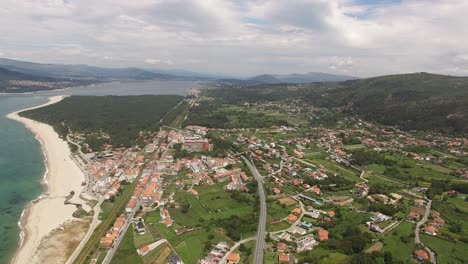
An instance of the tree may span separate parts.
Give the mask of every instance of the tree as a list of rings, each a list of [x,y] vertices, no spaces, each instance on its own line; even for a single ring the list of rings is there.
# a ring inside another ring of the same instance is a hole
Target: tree
[[[386,251],[385,253],[384,251],[384,263],[387,264],[393,264],[393,256],[391,252]]]
[[[376,263],[376,259],[375,258],[372,254],[360,253],[361,254],[356,254],[352,256],[350,263],[353,264],[374,264]]]
[[[453,222],[452,222],[449,228],[450,231],[454,233],[458,234],[462,233],[463,229],[463,228],[460,222],[456,221],[455,221]]]
[[[208,239],[206,242],[205,240],[204,246],[204,250],[207,251],[210,249],[211,249],[211,243]]]

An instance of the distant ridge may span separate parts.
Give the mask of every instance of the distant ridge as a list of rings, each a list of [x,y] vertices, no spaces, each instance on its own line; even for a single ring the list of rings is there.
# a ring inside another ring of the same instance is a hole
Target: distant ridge
[[[153,72],[137,68],[129,67],[131,68],[106,68],[77,64],[45,64],[29,62],[0,58],[0,67],[10,70],[25,74],[48,77],[84,80],[94,80],[103,81],[115,79],[146,80],[169,80],[184,79],[183,77],[167,74]]]
[[[220,79],[217,81],[222,82],[235,84],[246,85],[269,84],[277,84],[281,83],[290,84],[311,83],[326,82],[338,82],[359,79],[356,77],[344,75],[340,75],[317,72],[310,72],[303,74],[297,74],[297,73],[282,75],[267,74],[259,75],[250,78],[244,79]]]

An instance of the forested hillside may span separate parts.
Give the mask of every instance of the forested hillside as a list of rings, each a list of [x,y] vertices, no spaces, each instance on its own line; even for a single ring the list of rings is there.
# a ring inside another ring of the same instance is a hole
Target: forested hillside
[[[310,102],[325,106],[343,107],[348,111],[359,114],[366,118],[388,125],[398,125],[405,129],[426,130],[431,129],[460,132],[468,132],[468,78],[439,75],[424,73],[414,73],[416,74],[395,75],[343,82],[340,87],[330,90],[317,92],[311,95]]]
[[[304,85],[265,85],[237,87],[230,87],[206,91],[206,95],[228,103],[264,101],[278,101],[288,99],[299,99],[308,104],[330,108],[337,108],[346,113],[357,114],[367,119],[372,120],[388,125],[397,125],[404,129],[411,130],[442,130],[448,132],[464,133],[468,132],[468,78],[439,75],[424,73],[416,73],[414,74],[394,75],[340,82],[312,84]]]

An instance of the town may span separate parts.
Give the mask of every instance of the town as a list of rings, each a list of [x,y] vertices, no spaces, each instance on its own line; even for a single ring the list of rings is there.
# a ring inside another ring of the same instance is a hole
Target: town
[[[73,157],[87,175],[86,195],[95,199],[102,208],[99,217],[104,223],[95,244],[90,243],[84,256],[89,263],[252,263],[255,255],[261,254],[265,263],[294,263],[313,262],[320,259],[325,263],[341,263],[354,253],[364,259],[368,256],[394,259],[396,263],[424,263],[449,258],[441,248],[447,246],[453,247],[454,258],[461,258],[464,239],[464,225],[453,214],[466,214],[466,197],[461,186],[468,178],[468,170],[460,158],[467,155],[468,139],[432,133],[419,134],[374,124],[356,117],[344,117],[335,128],[304,125],[302,117],[308,117],[319,124],[325,110],[313,107],[299,107],[300,102],[271,103],[265,102],[235,106],[253,112],[257,111],[290,117],[288,124],[259,128],[238,127],[228,128],[214,128],[193,124],[182,126],[164,126],[158,131],[146,131],[139,134],[144,144],[127,148],[104,145],[101,151],[94,151],[85,141],[85,135],[75,132],[68,135],[69,142],[78,146]],[[266,236],[260,237],[257,231],[263,220],[259,211],[263,205],[266,209]],[[195,107],[205,104],[197,89],[188,100],[188,105]],[[254,175],[258,172],[261,177],[260,183],[265,189],[265,205],[257,203],[262,195]],[[264,248],[257,249],[258,240],[265,240]],[[458,213],[450,209],[461,208]]]

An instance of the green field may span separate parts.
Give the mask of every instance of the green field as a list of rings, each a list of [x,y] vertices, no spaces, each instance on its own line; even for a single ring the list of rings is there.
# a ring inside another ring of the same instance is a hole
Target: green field
[[[466,195],[459,195],[455,197],[448,197],[446,201],[433,201],[433,209],[440,212],[442,217],[446,220],[448,225],[450,225],[457,221],[462,227],[462,231],[458,234],[454,234],[450,232],[444,228],[444,232],[445,232],[452,237],[457,238],[461,236],[467,237],[468,233],[468,222],[465,220],[468,219],[468,202],[464,201],[463,197]]]
[[[409,222],[403,221],[402,223],[383,237],[384,246],[381,252],[390,251],[393,255],[394,260],[400,260],[406,263],[412,261],[412,256],[414,245],[414,227],[415,225]]]
[[[139,264],[143,264],[143,260],[142,259],[137,253],[134,244],[134,235],[133,230],[128,229],[123,238],[111,262],[113,264],[125,264],[130,263]]]
[[[226,218],[235,215],[240,216],[252,213],[252,204],[241,203],[231,198],[230,193],[223,190],[223,186],[228,182],[211,185],[198,186],[194,188],[199,194],[199,200],[192,194],[185,191],[178,191],[176,194],[176,198],[181,204],[185,203],[190,205],[190,206],[185,214],[181,208],[178,209],[174,208],[169,209],[172,218],[180,225],[190,227],[201,225],[203,222],[213,220]]]
[[[350,168],[346,168],[331,161],[324,159],[306,159],[308,160],[303,160],[305,161],[313,164],[319,166],[319,165],[324,166],[327,170],[337,174],[341,176],[350,181],[355,182],[361,181],[359,177],[360,173],[357,172]]]
[[[468,259],[468,244],[460,242],[454,243],[440,238],[427,235],[421,235],[421,240],[425,245],[434,250],[437,256],[438,263],[443,264],[460,264],[465,263]]]
[[[205,250],[204,246],[207,241],[212,245],[216,244],[222,241],[227,242],[232,245],[234,243],[228,237],[223,234],[216,232],[217,231],[206,232],[206,230],[202,229],[195,231],[171,238],[169,241],[173,246],[178,255],[183,259],[184,263],[196,263],[198,259],[203,258],[212,249]],[[209,234],[213,235],[213,239],[209,239]]]

